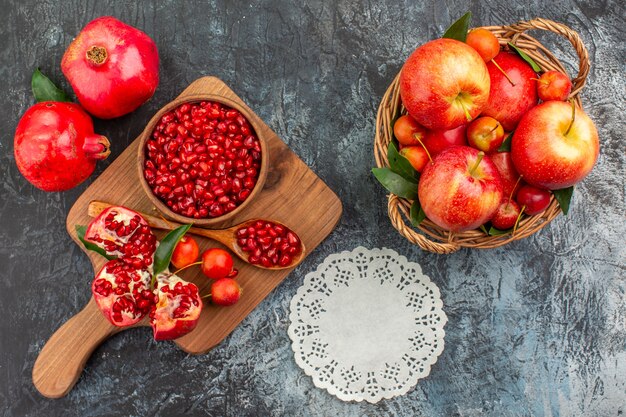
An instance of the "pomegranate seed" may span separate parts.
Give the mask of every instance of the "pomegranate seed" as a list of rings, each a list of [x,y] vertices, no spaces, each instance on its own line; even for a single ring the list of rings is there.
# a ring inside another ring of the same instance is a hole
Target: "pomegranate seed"
[[[186,103],[163,116],[146,144],[146,158],[143,174],[148,184],[156,195],[169,207],[177,213],[198,218],[217,217],[233,210],[248,198],[257,181],[259,165],[256,161],[260,159],[260,144],[256,135],[243,115],[238,111],[216,102],[201,102],[199,103]],[[212,189],[210,194],[200,193],[189,180],[194,180],[196,185],[206,188],[206,183],[198,183],[198,179],[221,187]],[[191,197],[191,203],[185,197]]]
[[[250,226],[240,228],[235,232],[238,239],[238,244],[244,252],[248,253],[248,261],[253,264],[259,264],[269,268],[277,266],[285,267],[291,265],[294,258],[302,251],[302,247],[299,237],[291,230],[281,225],[272,222],[260,221],[256,221]]]

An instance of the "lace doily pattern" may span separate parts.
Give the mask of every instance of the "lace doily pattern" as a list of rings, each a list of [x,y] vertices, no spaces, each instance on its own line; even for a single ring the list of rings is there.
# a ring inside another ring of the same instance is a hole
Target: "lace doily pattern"
[[[289,334],[297,364],[310,376],[317,387],[323,388],[344,401],[366,401],[374,403],[383,399],[405,394],[418,380],[427,376],[444,347],[444,326],[447,320],[437,286],[422,272],[419,264],[411,262],[396,252],[386,248],[369,250],[360,246],[351,252],[346,251],[328,256],[316,270],[308,274],[291,302]]]

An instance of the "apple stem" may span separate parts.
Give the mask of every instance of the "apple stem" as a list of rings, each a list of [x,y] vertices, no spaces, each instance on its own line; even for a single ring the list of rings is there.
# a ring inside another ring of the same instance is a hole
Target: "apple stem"
[[[209,294],[202,296],[201,299],[207,299],[213,296],[212,295],[210,292]]]
[[[495,60],[496,59],[492,59],[491,61],[496,67],[507,79],[511,84],[513,86],[515,86],[516,85],[508,75],[499,65]]]
[[[430,161],[430,163],[433,163],[433,160],[430,153],[427,148],[422,141],[418,134],[414,134],[415,139],[419,140],[418,141],[424,149]]]
[[[462,101],[459,101],[459,102],[463,109],[467,120],[468,122],[471,121],[472,121],[472,117],[465,105]]]
[[[484,156],[484,152],[482,151],[480,151],[477,156],[477,160],[470,170],[469,173],[472,177],[473,176],[475,171],[478,167]]]
[[[538,78],[531,78],[529,79],[534,80],[543,84],[549,84],[549,81],[545,80],[542,80]]]
[[[520,176],[519,176],[509,196],[509,202],[511,201],[514,193],[517,187],[520,182],[522,177]]]
[[[564,135],[567,136],[571,129],[574,123],[575,119],[575,104],[573,100],[570,100],[572,109],[572,114],[571,121]]]
[[[516,231],[522,216],[526,207],[526,205],[523,205],[517,218],[514,226],[512,234],[515,234]]]

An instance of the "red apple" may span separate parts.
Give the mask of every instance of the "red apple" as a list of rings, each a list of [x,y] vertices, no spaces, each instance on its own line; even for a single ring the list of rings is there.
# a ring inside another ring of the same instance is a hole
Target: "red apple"
[[[455,232],[474,229],[483,224],[491,218],[497,209],[503,196],[500,177],[495,166],[488,156],[472,148],[465,146],[455,146],[444,151],[435,158],[433,164],[427,164],[421,176],[418,188],[419,201],[424,212],[429,219],[442,228]]]
[[[553,190],[566,188],[580,182],[592,169],[597,159],[599,152],[599,142],[596,127],[589,117],[581,110],[576,107],[574,120],[571,104],[561,101],[549,101],[541,104],[532,109],[524,116],[514,134],[511,144],[511,156],[516,169],[526,182],[537,187]]]
[[[467,137],[469,145],[477,149],[488,153],[495,152],[501,145],[504,139],[504,131],[501,124],[496,119],[486,116],[475,119],[467,126]]]
[[[467,145],[466,134],[466,125],[462,125],[458,127],[450,130],[428,130],[424,139],[424,145],[433,158],[444,150],[453,146],[463,146]]]
[[[563,101],[567,100],[572,88],[572,84],[569,78],[564,74],[560,72],[552,70],[544,73],[538,80],[537,89],[539,98],[543,101],[547,101],[554,100]]]
[[[525,113],[538,103],[536,80],[537,76],[532,67],[516,54],[502,51],[487,65],[491,82],[489,98],[488,102],[481,115],[493,117],[501,123],[505,131],[512,131]],[[498,64],[502,70],[498,69],[494,62]]]
[[[405,146],[400,152],[401,155],[405,157],[416,171],[421,173],[426,165],[429,161],[429,157],[425,149],[421,146]]]
[[[521,210],[519,205],[515,201],[511,200],[508,197],[504,197],[499,206],[491,220],[492,225],[497,229],[502,230],[506,230],[514,227]]]
[[[519,179],[520,177],[513,163],[510,152],[497,152],[489,155],[492,161],[495,165],[501,177],[503,188],[503,193],[505,197],[510,197],[514,198],[519,188],[523,183],[523,181]]]
[[[408,112],[418,123],[429,129],[439,129],[448,130],[466,123],[479,115],[487,103],[490,85],[489,76],[486,65],[479,54],[465,43],[451,39],[443,38],[431,41],[417,48],[406,61],[401,71],[400,80],[400,93],[402,101]]]
[[[423,140],[426,133],[426,129],[420,125],[409,115],[403,115],[397,119],[393,126],[394,134],[400,145],[409,146],[414,146],[421,145],[420,140]]]
[[[516,199],[519,204],[523,207],[525,213],[529,215],[535,215],[544,211],[550,205],[550,192],[544,189],[537,188],[529,185],[523,185],[519,190]]]

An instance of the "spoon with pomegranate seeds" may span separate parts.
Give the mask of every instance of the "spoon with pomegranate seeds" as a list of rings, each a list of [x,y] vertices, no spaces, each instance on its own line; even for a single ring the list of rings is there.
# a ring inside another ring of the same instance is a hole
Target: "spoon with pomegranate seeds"
[[[197,235],[213,239],[225,245],[244,261],[260,268],[275,270],[285,269],[294,267],[302,261],[306,250],[304,244],[296,233],[283,224],[272,220],[252,219],[226,229],[208,229],[191,227],[188,232]],[[170,230],[180,226],[180,224],[143,213],[138,212],[148,223],[152,228]],[[88,212],[89,216],[96,217],[104,210],[113,205],[98,201],[92,201],[89,205]]]

